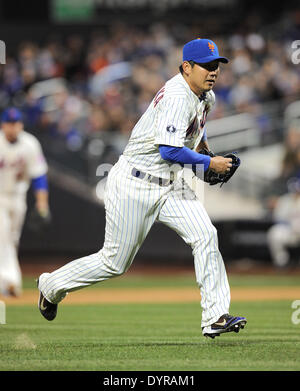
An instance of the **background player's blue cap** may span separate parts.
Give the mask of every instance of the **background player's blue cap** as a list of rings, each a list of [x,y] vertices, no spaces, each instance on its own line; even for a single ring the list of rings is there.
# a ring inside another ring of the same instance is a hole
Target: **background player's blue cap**
[[[9,108],[8,108],[2,112],[1,121],[4,122],[13,122],[22,121],[22,116],[21,112],[17,109],[13,107]]]
[[[218,60],[223,63],[227,63],[230,61],[225,57],[219,56],[218,48],[216,44],[212,40],[206,39],[197,38],[185,44],[183,48],[183,61],[193,61],[197,63],[207,63],[216,60]]]

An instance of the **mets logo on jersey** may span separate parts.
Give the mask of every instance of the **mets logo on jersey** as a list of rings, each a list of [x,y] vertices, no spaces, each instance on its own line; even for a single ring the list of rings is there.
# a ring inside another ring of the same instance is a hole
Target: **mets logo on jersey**
[[[176,131],[176,127],[173,125],[168,125],[166,128],[166,130],[170,133],[175,133]]]
[[[213,43],[209,42],[208,41],[208,46],[212,53],[214,52],[215,47]]]

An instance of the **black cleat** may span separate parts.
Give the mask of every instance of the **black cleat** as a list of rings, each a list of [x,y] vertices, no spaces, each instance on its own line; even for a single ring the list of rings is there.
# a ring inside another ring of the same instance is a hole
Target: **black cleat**
[[[57,309],[58,305],[56,304],[50,303],[43,295],[41,291],[38,292],[40,292],[39,296],[38,307],[40,311],[40,312],[43,316],[43,317],[49,321],[51,321],[56,318],[57,313]],[[37,286],[38,288],[39,281],[38,279],[37,282]]]
[[[225,314],[220,317],[218,321],[213,324],[209,326],[203,327],[202,330],[204,336],[212,338],[215,338],[215,336],[220,336],[220,334],[227,332],[233,332],[238,333],[240,329],[244,329],[245,326],[247,322],[246,318],[242,317],[235,317],[228,314]]]

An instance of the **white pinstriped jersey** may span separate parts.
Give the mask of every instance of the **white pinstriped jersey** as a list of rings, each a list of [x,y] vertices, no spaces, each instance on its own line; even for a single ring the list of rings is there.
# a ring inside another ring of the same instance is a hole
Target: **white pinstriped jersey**
[[[22,130],[18,136],[18,140],[14,143],[9,142],[2,131],[0,131],[0,197],[16,195],[21,195],[25,197],[26,192],[30,184],[31,179],[46,174],[47,170],[47,165],[39,141],[31,134]]]
[[[148,173],[152,175],[164,178],[169,178],[169,172],[170,166],[175,167],[171,163],[164,160],[161,156],[158,149],[159,143],[176,147],[181,147],[185,146],[191,149],[194,149],[203,136],[206,117],[212,106],[215,102],[215,95],[212,90],[207,93],[205,99],[201,100],[193,93],[188,84],[180,73],[169,80],[165,84],[156,95],[146,111],[137,123],[132,132],[131,136],[123,154],[131,165],[140,170]],[[182,168],[178,165],[178,172]]]

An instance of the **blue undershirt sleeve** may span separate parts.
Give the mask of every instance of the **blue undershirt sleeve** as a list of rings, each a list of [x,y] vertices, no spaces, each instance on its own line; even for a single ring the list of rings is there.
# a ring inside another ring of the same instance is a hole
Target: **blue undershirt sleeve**
[[[48,190],[48,182],[47,177],[46,175],[42,175],[42,176],[32,179],[32,184],[33,188],[35,191],[42,190]]]
[[[159,145],[159,150],[162,157],[165,160],[182,164],[192,164],[190,165],[203,164],[205,172],[208,168],[211,160],[210,156],[200,154],[186,147],[174,147],[166,145]]]

